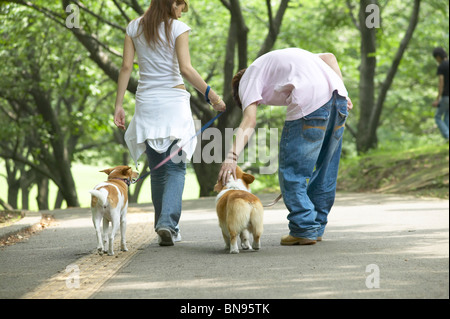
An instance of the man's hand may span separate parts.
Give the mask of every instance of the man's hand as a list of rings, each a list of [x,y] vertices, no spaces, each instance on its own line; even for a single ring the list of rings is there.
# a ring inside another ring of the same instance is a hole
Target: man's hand
[[[347,109],[348,111],[353,109],[353,104],[350,98],[351,97],[347,97]]]
[[[226,159],[223,163],[221,167],[220,171],[218,175],[218,182],[222,182],[222,185],[226,185],[228,182],[230,177],[233,176],[235,180],[236,178],[236,168],[237,164],[235,160],[230,159]]]

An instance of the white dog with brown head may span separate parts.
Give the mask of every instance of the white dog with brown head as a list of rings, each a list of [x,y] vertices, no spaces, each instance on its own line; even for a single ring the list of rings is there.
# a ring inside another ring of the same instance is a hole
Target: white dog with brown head
[[[91,207],[93,222],[97,237],[97,249],[100,255],[107,251],[110,256],[114,255],[113,245],[115,236],[120,226],[121,236],[121,251],[127,251],[126,242],[126,217],[128,205],[128,188],[132,180],[138,177],[138,173],[133,171],[130,166],[116,166],[118,167],[106,169],[102,171],[108,175],[107,181],[97,185],[94,189],[90,191],[91,195]],[[112,228],[108,237],[109,225],[110,221]],[[103,236],[100,226],[103,219]]]
[[[226,249],[233,254],[239,253],[237,239],[240,235],[242,249],[246,250],[250,249],[259,250],[261,246],[260,242],[260,238],[263,232],[263,215],[264,211],[263,206],[259,198],[250,192],[250,184],[255,180],[254,176],[243,172],[241,168],[237,166],[236,171],[236,180],[232,177],[224,187],[220,181],[215,185],[214,190],[219,193],[216,198],[216,209],[222,234],[226,245]],[[250,247],[249,236],[250,232],[253,236],[253,242]]]

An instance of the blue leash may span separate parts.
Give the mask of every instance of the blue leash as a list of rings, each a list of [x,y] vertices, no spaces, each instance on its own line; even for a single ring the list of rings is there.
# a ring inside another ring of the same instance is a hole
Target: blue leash
[[[158,169],[179,153],[182,149],[184,147],[189,143],[195,138],[202,133],[216,121],[224,112],[219,112],[217,115],[208,122],[193,136],[182,146],[180,148],[173,152],[167,157],[152,169],[150,170],[156,170]],[[151,171],[150,171],[140,177],[136,180],[131,183],[135,184],[141,181],[151,174]]]

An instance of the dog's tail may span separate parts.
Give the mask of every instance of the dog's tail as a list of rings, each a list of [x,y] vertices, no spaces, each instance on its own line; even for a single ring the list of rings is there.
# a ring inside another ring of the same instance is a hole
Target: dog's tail
[[[103,188],[99,188],[101,189],[94,189],[89,191],[89,192],[92,196],[97,198],[100,202],[101,206],[104,208],[106,208],[108,204],[108,196],[109,194],[107,190]]]

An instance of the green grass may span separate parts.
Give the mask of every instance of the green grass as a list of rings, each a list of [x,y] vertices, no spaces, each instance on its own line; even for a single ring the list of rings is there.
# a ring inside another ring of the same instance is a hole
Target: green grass
[[[338,190],[345,191],[360,191],[365,192],[370,191],[384,193],[404,194],[431,197],[449,198],[449,144],[438,144],[436,145],[427,145],[405,150],[384,150],[372,151],[365,155],[342,160],[340,170],[338,181]]]

